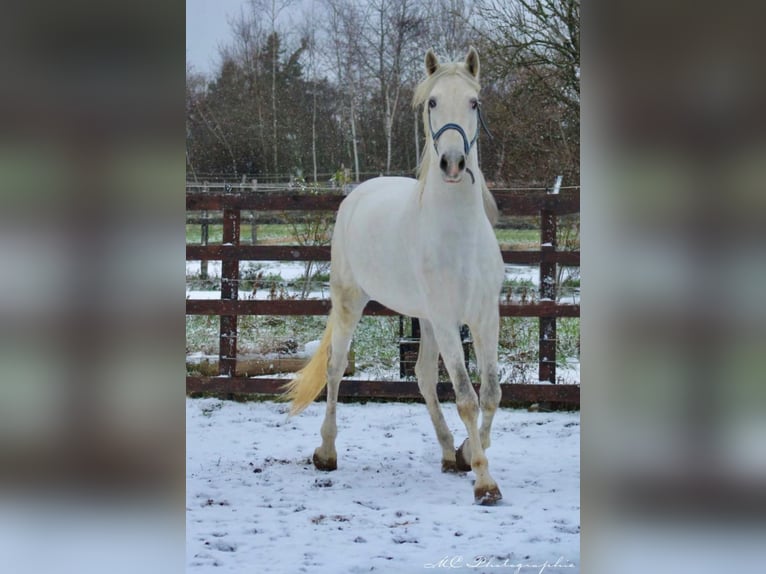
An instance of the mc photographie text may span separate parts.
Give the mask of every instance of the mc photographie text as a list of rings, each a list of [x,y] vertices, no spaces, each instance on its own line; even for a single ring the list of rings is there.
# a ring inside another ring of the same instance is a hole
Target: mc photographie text
[[[543,574],[546,570],[556,568],[575,568],[574,564],[560,557],[554,562],[544,561],[541,563],[521,562],[510,558],[500,559],[493,557],[481,556],[477,556],[471,559],[465,559],[460,555],[447,556],[436,562],[424,564],[424,568],[434,569],[487,568],[496,568],[511,569],[516,574],[528,574],[533,571],[539,574]]]

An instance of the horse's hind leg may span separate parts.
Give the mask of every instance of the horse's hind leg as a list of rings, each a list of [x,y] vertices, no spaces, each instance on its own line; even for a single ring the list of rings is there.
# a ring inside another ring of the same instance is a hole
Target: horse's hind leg
[[[415,371],[420,391],[425,400],[439,443],[442,449],[442,472],[453,472],[457,471],[454,438],[445,421],[441,407],[438,400],[436,385],[438,380],[438,360],[439,352],[431,325],[428,321],[420,319],[421,332],[420,347]]]
[[[336,410],[339,385],[348,363],[348,352],[353,334],[368,300],[367,296],[356,286],[343,287],[331,285],[332,307],[329,320],[332,329],[330,352],[327,369],[327,398],[325,418],[321,428],[322,444],[314,451],[313,462],[317,469],[330,471],[337,469],[337,456],[335,441],[337,435]]]
[[[494,416],[500,403],[501,395],[497,369],[497,353],[499,326],[499,314],[490,316],[486,322],[470,326],[481,380],[480,395],[480,408],[482,415],[480,434],[482,447],[486,449],[491,445],[490,433]],[[471,459],[470,441],[466,440],[458,450],[457,455],[458,468],[465,468]]]
[[[464,362],[463,349],[457,325],[452,325],[440,327],[433,325],[437,342],[455,390],[458,411],[468,433],[468,441],[471,453],[470,460],[471,469],[476,473],[476,479],[474,486],[474,493],[475,501],[484,505],[495,504],[503,497],[496,483],[489,473],[488,461],[483,448],[478,425],[479,400],[471,384]]]

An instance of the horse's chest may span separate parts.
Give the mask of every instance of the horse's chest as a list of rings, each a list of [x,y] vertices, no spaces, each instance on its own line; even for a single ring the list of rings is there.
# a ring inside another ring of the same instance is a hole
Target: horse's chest
[[[478,291],[491,290],[494,279],[496,263],[491,253],[482,252],[474,242],[464,241],[451,244],[447,242],[428,246],[423,250],[419,264],[422,281],[428,286],[430,291],[437,290],[445,293],[456,299],[470,297]]]

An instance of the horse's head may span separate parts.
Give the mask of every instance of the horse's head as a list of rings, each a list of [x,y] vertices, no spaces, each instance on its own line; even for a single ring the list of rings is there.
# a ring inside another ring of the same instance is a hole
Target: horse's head
[[[425,62],[427,77],[416,90],[414,104],[424,103],[424,123],[432,144],[423,152],[434,156],[424,155],[423,163],[429,165],[438,165],[444,182],[457,183],[463,180],[477,138],[480,124],[479,103],[479,55],[472,46],[468,52],[464,62],[440,64],[435,54],[430,50],[426,53]],[[472,180],[474,175],[468,170]]]

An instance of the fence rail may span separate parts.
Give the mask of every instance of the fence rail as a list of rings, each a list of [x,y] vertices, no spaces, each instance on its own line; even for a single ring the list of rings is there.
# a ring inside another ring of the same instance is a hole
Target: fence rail
[[[187,260],[221,260],[226,257],[238,256],[239,260],[260,261],[330,261],[330,246],[276,246],[254,245],[186,245]],[[523,264],[535,265],[543,262],[569,266],[579,266],[579,252],[565,251],[512,251],[506,250],[501,252],[505,263],[512,264]]]
[[[238,192],[234,193],[216,192],[186,192],[186,211],[231,209],[238,210],[275,211],[336,211],[344,197],[341,193],[323,193],[319,194],[291,192],[281,193],[260,193]],[[537,216],[544,210],[556,215],[579,213],[579,191],[571,190],[564,190],[558,194],[551,194],[544,191],[531,191],[527,192],[509,191],[493,192],[499,210],[504,214],[522,216]]]
[[[255,300],[239,298],[239,262],[257,260],[280,261],[330,261],[330,248],[325,246],[240,245],[241,211],[336,211],[344,197],[339,193],[254,193],[229,189],[233,192],[186,192],[186,211],[221,211],[223,220],[223,243],[215,245],[186,245],[186,260],[222,260],[221,299],[186,299],[186,315],[220,315],[219,356],[219,373],[218,377],[186,376],[187,393],[261,394],[275,395],[286,380],[278,378],[236,376],[237,352],[237,315],[326,315],[330,308],[330,300]],[[493,193],[502,214],[521,216],[541,216],[541,248],[536,251],[502,250],[503,261],[512,264],[540,265],[540,301],[527,303],[499,302],[500,315],[506,317],[538,317],[540,323],[538,380],[556,383],[556,318],[580,316],[579,304],[563,304],[555,301],[557,266],[579,266],[580,254],[576,251],[558,251],[556,243],[557,216],[579,213],[579,189],[552,194],[545,191],[500,191]],[[579,406],[579,385],[545,384],[504,384],[501,404],[540,402],[567,407]],[[420,397],[416,382],[407,380],[384,381],[344,379],[340,389],[340,398],[385,398],[416,399]],[[396,315],[398,314],[372,300],[365,309],[364,315]],[[450,385],[440,384],[438,388],[440,399],[454,399]]]

